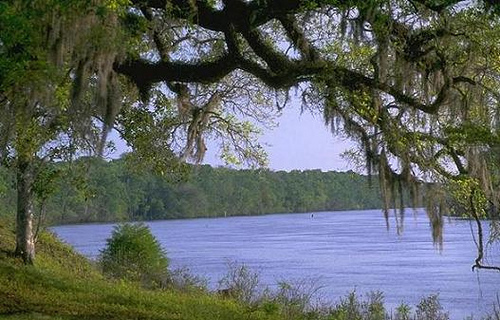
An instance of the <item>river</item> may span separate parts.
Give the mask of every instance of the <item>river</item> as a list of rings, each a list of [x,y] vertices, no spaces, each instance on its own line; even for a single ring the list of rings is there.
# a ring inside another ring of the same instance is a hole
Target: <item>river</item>
[[[471,271],[476,251],[469,221],[450,218],[445,220],[443,249],[439,250],[432,242],[429,222],[424,211],[407,211],[403,231],[399,236],[394,226],[387,230],[385,221],[380,210],[327,212],[205,219],[157,221],[147,223],[167,253],[173,268],[184,266],[189,268],[192,273],[209,278],[212,287],[225,274],[228,262],[241,263],[260,273],[262,282],[271,286],[281,280],[294,281],[308,278],[313,279],[322,287],[320,293],[324,298],[334,301],[354,290],[361,295],[371,291],[383,291],[387,307],[393,308],[403,301],[415,305],[424,296],[437,293],[444,308],[450,312],[451,319],[461,319],[472,314],[476,317],[491,309],[500,291],[500,273],[493,271]],[[92,224],[59,226],[51,228],[63,239],[89,258],[95,258],[103,247],[113,228],[113,224]],[[499,246],[489,249],[490,256],[500,257]]]

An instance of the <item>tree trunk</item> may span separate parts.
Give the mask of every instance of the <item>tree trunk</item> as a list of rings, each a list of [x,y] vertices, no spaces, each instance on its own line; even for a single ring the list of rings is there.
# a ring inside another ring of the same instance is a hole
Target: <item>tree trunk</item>
[[[15,252],[16,256],[21,256],[25,264],[33,264],[35,256],[35,247],[33,231],[34,196],[33,189],[34,180],[32,167],[28,159],[18,158],[17,173],[17,205],[16,228],[16,248]]]

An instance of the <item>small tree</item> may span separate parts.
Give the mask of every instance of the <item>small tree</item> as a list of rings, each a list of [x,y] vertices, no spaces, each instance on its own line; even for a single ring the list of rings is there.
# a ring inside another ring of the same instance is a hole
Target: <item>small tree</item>
[[[72,159],[82,155],[100,153],[105,149],[106,133],[110,130],[121,101],[127,94],[121,94],[121,83],[112,68],[119,51],[130,46],[124,46],[126,35],[118,30],[120,17],[125,14],[116,1],[60,1],[44,0],[28,1],[0,1],[0,92],[0,166],[11,168],[15,175],[17,197],[16,212],[16,245],[15,254],[23,259],[25,263],[32,264],[35,258],[34,215],[37,200],[43,202],[50,193],[45,183],[48,177],[44,175],[51,162]]]
[[[144,223],[126,223],[116,226],[113,231],[111,238],[107,239],[106,247],[101,251],[100,260],[104,273],[114,278],[125,279],[130,281],[139,282],[144,286],[150,288],[160,287],[168,278],[168,266],[169,262],[165,252],[161,247],[158,241],[151,233],[149,228]]]

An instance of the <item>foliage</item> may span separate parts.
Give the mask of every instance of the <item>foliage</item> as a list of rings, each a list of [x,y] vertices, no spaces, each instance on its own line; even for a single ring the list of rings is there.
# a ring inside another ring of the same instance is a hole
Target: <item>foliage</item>
[[[107,240],[105,248],[100,252],[100,263],[105,274],[114,278],[127,280],[140,283],[144,286],[150,288],[158,287],[165,284],[168,278],[168,260],[164,251],[147,226],[139,223],[135,224],[125,223],[115,227],[110,238]]]
[[[10,254],[14,236],[12,223],[7,220],[0,220],[0,317],[10,319],[159,319],[187,319],[200,320],[210,319],[215,315],[218,319],[225,320],[245,319],[252,320],[280,320],[278,316],[269,316],[260,310],[251,311],[240,304],[198,291],[182,293],[178,291],[162,290],[153,291],[144,289],[134,284],[123,282],[110,281],[100,273],[94,265],[67,245],[63,244],[50,234],[42,234],[39,240],[39,254],[34,266],[24,266],[21,261]]]
[[[150,25],[151,33],[143,32],[144,40],[157,55],[130,56],[115,67],[116,72],[125,76],[142,92],[149,92],[159,83],[164,83],[183,107],[207,121],[192,121],[188,132],[220,132],[220,108],[215,113],[214,126],[206,126],[215,105],[208,103],[228,91],[253,103],[257,92],[282,108],[289,99],[292,88],[302,100],[302,108],[321,113],[333,132],[343,134],[358,142],[353,154],[364,162],[368,173],[377,175],[386,209],[402,198],[402,189],[406,189],[414,199],[419,199],[420,187],[430,181],[435,189],[427,194],[434,239],[438,243],[442,237],[440,220],[447,210],[445,189],[455,182],[470,179],[478,185],[475,195],[491,218],[497,217],[500,204],[498,155],[499,145],[499,33],[498,6],[491,1],[465,1],[383,0],[361,1],[303,0],[235,1],[227,2],[178,0],[174,1],[132,1],[129,6]],[[253,116],[266,107],[256,109],[239,102],[235,111],[229,101],[218,106],[229,113],[238,112]],[[196,156],[204,153],[203,140],[187,139],[188,143]],[[474,209],[467,205],[463,211],[470,214]],[[231,130],[223,130],[223,136],[231,137]],[[201,91],[203,98],[196,98]]]
[[[15,173],[17,193],[17,229],[16,254],[24,257],[25,263],[33,263],[35,256],[33,221],[38,206],[40,221],[45,207],[45,200],[53,192],[58,173],[51,170],[50,162],[75,158],[84,153],[102,153],[105,148],[106,135],[110,128],[119,106],[117,102],[127,94],[121,92],[122,84],[111,68],[114,61],[124,50],[122,44],[128,42],[119,27],[120,5],[109,5],[106,0],[93,2],[39,0],[30,2],[20,1],[1,2],[0,7],[0,89],[0,109],[2,116],[0,120],[0,165],[12,168]]]
[[[107,134],[115,127],[136,153],[139,162],[163,174],[176,174],[186,169],[178,160],[193,157],[199,161],[206,150],[204,139],[208,131],[222,138],[226,156],[263,164],[266,156],[254,138],[258,131],[246,121],[240,121],[219,107],[221,99],[237,99],[238,95],[227,85],[212,88],[225,91],[204,100],[188,102],[184,111],[172,107],[171,98],[161,90],[140,92],[115,70],[115,66],[132,57],[137,57],[152,52],[143,35],[153,30],[145,17],[135,15],[142,10],[133,7],[133,1],[64,1],[40,0],[29,2],[17,0],[0,3],[0,112],[0,165],[13,168],[16,174],[19,201],[17,208],[18,224],[16,254],[24,256],[26,263],[32,263],[35,256],[33,223],[35,206],[43,213],[45,207],[45,200],[58,176],[44,174],[47,164],[53,161],[70,160],[89,154],[103,155],[111,145],[107,143]]]
[[[252,215],[301,212],[370,209],[381,208],[383,204],[380,198],[380,190],[376,184],[370,186],[368,177],[351,172],[322,172],[318,170],[293,171],[291,172],[263,170],[238,170],[223,168],[213,168],[207,165],[188,168],[191,173],[185,180],[179,182],[154,173],[135,169],[126,159],[114,160],[108,162],[97,158],[88,158],[68,163],[58,163],[63,179],[58,181],[56,191],[46,202],[46,221],[53,224],[110,221],[145,220]],[[0,196],[0,202],[5,210],[12,210],[11,198]],[[12,190],[7,187],[6,194],[12,194]]]
[[[93,4],[79,1],[64,1],[39,0],[29,4],[19,1],[3,2],[0,7],[0,25],[3,31],[0,37],[0,107],[4,116],[0,122],[2,133],[2,142],[0,146],[2,165],[17,165],[16,161],[25,160],[31,162],[30,166],[39,166],[41,162],[64,159],[74,154],[78,150],[88,151],[97,148],[99,118],[105,120],[106,109],[112,108],[111,101],[95,98],[89,93],[97,91],[102,95],[106,92],[116,91],[120,85],[113,76],[110,64],[118,54],[114,50],[125,41],[120,31],[116,29],[117,23],[117,8],[109,6],[103,1],[98,1]],[[94,82],[80,77],[95,77]]]
[[[416,315],[417,320],[425,320],[429,319],[442,320],[448,320],[449,318],[448,313],[444,311],[440,303],[439,302],[438,295],[430,295],[430,296],[423,298],[417,306]]]
[[[0,207],[0,216],[11,216],[13,212],[15,212],[16,205],[15,202],[16,198],[14,186],[14,179],[13,172],[4,167],[0,167],[0,203],[2,204]]]
[[[249,269],[246,265],[229,262],[228,267],[228,272],[219,282],[219,288],[217,292],[221,297],[234,299],[254,308],[262,307],[268,314],[282,315],[283,319],[291,320],[295,319],[334,320],[369,320],[386,320],[386,315],[383,303],[383,296],[381,292],[368,293],[366,301],[360,301],[354,292],[348,295],[346,299],[342,299],[336,306],[330,307],[325,302],[320,300],[319,294],[322,288],[317,279],[280,280],[275,288],[264,287],[260,282],[260,278],[258,273]]]
[[[235,299],[249,305],[256,303],[261,295],[259,286],[260,284],[259,274],[251,270],[243,264],[238,264],[232,261],[227,263],[227,274],[221,278],[218,283],[219,289],[216,291],[223,296]]]
[[[168,165],[176,167],[179,159],[200,162],[206,150],[206,138],[220,140],[222,157],[229,163],[241,163],[244,159],[255,165],[265,165],[265,153],[256,139],[258,131],[252,123],[272,125],[272,119],[289,100],[291,88],[302,98],[303,108],[322,113],[328,126],[358,142],[354,154],[365,162],[368,173],[377,175],[386,210],[407,191],[418,200],[422,182],[432,182],[435,190],[427,193],[434,240],[440,242],[442,216],[446,209],[443,189],[457,181],[478,184],[471,196],[477,199],[463,210],[474,214],[477,203],[484,207],[480,210],[495,219],[500,206],[499,133],[499,33],[498,6],[490,0],[474,1],[375,0],[371,1],[298,0],[236,1],[146,0],[81,2],[40,0],[35,2],[17,1],[5,2],[0,5],[0,104],[2,111],[0,157],[19,169],[19,190],[26,200],[18,210],[20,221],[31,221],[31,186],[40,157],[58,158],[79,149],[102,151],[109,129],[116,128],[143,161],[162,172],[170,172]],[[483,254],[479,251],[476,265],[480,268]],[[451,194],[463,194],[467,188]]]
[[[351,292],[346,298],[341,300],[331,311],[334,319],[342,320],[353,319],[359,320],[378,319],[383,320],[387,318],[386,311],[384,305],[384,298],[382,292],[371,292],[367,294],[366,300],[360,300],[360,299],[355,292]]]
[[[170,271],[169,274],[168,280],[165,285],[166,287],[182,292],[208,292],[208,288],[207,279],[193,274],[191,272],[187,267],[182,267]]]
[[[396,308],[395,313],[395,320],[410,320],[411,312],[411,308],[408,304],[404,303],[402,303]]]
[[[384,293],[377,291],[369,292],[363,297],[353,291],[332,305],[321,300],[319,295],[323,288],[319,285],[319,281],[310,278],[292,281],[288,280],[278,282],[276,288],[265,287],[260,283],[259,274],[251,270],[243,264],[232,262],[228,264],[228,272],[219,283],[218,295],[226,299],[234,299],[254,308],[262,308],[268,315],[280,315],[283,319],[340,320],[408,320],[412,319],[419,320],[444,320],[449,319],[448,313],[441,307],[438,294],[432,294],[421,299],[412,312],[412,307],[406,303],[401,303],[393,313],[387,310],[384,303]],[[493,319],[498,312],[495,305],[492,314],[484,316],[480,319]]]
[[[293,319],[298,318],[302,315],[306,315],[310,318],[318,317],[322,314],[324,306],[321,303],[318,296],[319,292],[322,288],[319,284],[318,279],[308,278],[303,279],[287,280],[282,280],[277,283],[277,287],[274,291],[270,290],[266,293],[264,300],[267,303],[271,303],[277,306],[286,319]]]

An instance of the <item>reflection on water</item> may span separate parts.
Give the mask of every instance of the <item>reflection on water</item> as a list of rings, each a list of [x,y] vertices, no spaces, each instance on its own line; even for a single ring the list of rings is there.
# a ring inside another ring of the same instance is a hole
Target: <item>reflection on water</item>
[[[262,281],[270,285],[284,279],[319,278],[325,297],[335,300],[354,290],[359,294],[379,290],[384,292],[388,308],[393,308],[402,301],[415,305],[424,296],[438,292],[443,306],[450,311],[451,319],[460,319],[472,313],[479,315],[486,311],[490,311],[500,289],[500,273],[489,271],[472,272],[471,267],[475,257],[475,249],[469,221],[450,219],[445,220],[443,250],[439,251],[433,244],[429,221],[424,212],[408,213],[403,234],[398,235],[395,229],[387,230],[383,216],[379,210],[370,211],[326,212],[310,214],[285,214],[254,217],[241,217],[206,219],[157,221],[149,223],[152,231],[167,251],[172,267],[187,266],[193,273],[208,277],[214,286],[225,272],[228,260],[243,263],[260,273]],[[63,239],[87,256],[95,258],[113,229],[111,223],[53,227],[54,231]],[[500,256],[497,248],[490,248],[492,256]]]

